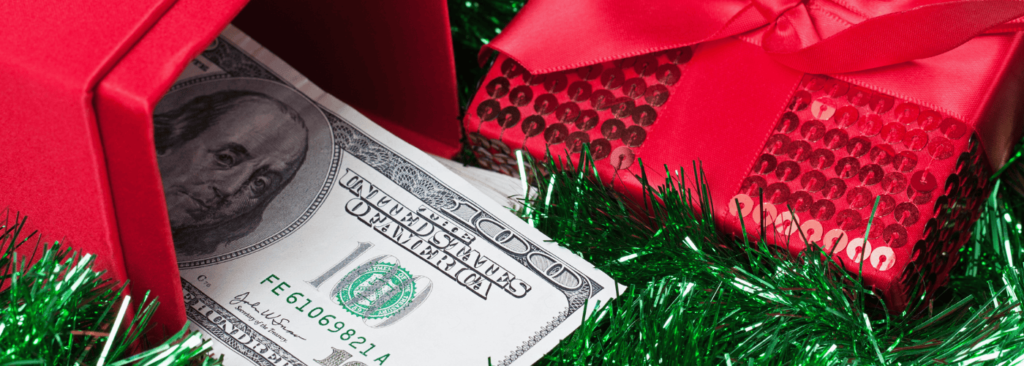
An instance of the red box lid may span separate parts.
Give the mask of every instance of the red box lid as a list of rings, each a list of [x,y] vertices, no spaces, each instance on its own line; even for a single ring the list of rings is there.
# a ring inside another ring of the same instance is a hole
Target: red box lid
[[[0,74],[6,82],[0,84],[0,122],[6,130],[0,137],[7,151],[0,155],[0,205],[33,217],[29,225],[54,239],[64,235],[74,248],[97,255],[98,268],[108,270],[115,280],[131,279],[133,294],[138,300],[147,291],[163,300],[154,320],[166,331],[179,330],[185,319],[179,278],[153,142],[152,110],[188,62],[204,49],[248,2],[244,0],[205,2],[194,0],[138,0],[115,3],[99,1],[18,0],[5,8],[0,32],[19,36],[0,38]],[[459,148],[458,106],[446,3],[438,0],[405,4],[399,10],[382,3],[310,1],[282,2],[256,0],[237,21],[237,25],[325,89],[420,148],[439,155],[453,155]]]
[[[70,1],[56,0],[16,0],[4,2],[0,26],[0,81],[0,123],[3,129],[0,140],[5,149],[0,156],[0,206],[30,216],[29,227],[45,233],[47,240],[61,239],[82,250],[96,255],[99,268],[107,270],[114,279],[124,280],[125,274],[103,152],[92,103],[92,93],[99,81],[174,2],[170,0],[138,0],[114,2],[97,0]],[[34,246],[30,244],[22,247],[21,253],[31,254]]]

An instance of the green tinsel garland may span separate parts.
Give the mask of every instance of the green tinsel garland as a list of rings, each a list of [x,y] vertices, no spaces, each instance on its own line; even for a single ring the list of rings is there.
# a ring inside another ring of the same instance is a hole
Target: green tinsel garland
[[[529,216],[539,229],[630,288],[611,304],[585,317],[583,326],[546,356],[542,365],[767,365],[866,365],[982,364],[1011,365],[1024,363],[1024,326],[1019,299],[1024,298],[1024,274],[1019,270],[1021,229],[1016,211],[1024,200],[1001,181],[985,207],[971,243],[961,253],[962,258],[949,286],[927,302],[916,296],[904,313],[888,314],[881,299],[855,275],[845,272],[817,247],[811,246],[796,258],[755,238],[735,238],[719,232],[707,211],[695,209],[709,206],[709,197],[699,167],[693,167],[691,177],[675,169],[657,190],[642,179],[650,199],[641,204],[630,204],[614,190],[600,183],[591,160],[586,160],[561,171],[549,165],[550,176],[532,178],[541,183],[535,199],[528,202]],[[686,182],[699,190],[685,190],[681,183]]]
[[[81,256],[56,242],[50,247],[41,247],[37,238],[36,249],[42,251],[29,260],[18,257],[15,248],[36,237],[36,233],[22,235],[26,219],[17,215],[12,221],[8,213],[4,213],[5,218],[0,220],[0,322],[0,366],[31,365],[76,365],[103,366],[144,365],[179,366],[193,365],[212,366],[221,365],[220,360],[208,357],[209,345],[198,333],[188,333],[183,329],[160,345],[139,347],[146,339],[140,339],[159,302],[143,298],[132,319],[126,319],[128,296],[121,300],[124,286],[102,277],[102,272],[92,271],[92,255]]]

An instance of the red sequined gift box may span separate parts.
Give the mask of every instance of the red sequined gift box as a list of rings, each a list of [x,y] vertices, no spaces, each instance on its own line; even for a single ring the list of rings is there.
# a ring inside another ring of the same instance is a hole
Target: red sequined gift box
[[[640,192],[638,161],[642,159],[651,182],[665,181],[665,164],[673,171],[699,160],[708,180],[716,217],[725,230],[739,234],[742,224],[751,236],[765,235],[770,242],[798,252],[810,241],[833,253],[835,259],[853,273],[863,268],[864,277],[896,310],[904,307],[909,290],[921,284],[929,294],[944,283],[990,189],[988,179],[1006,160],[1011,147],[1020,138],[1021,40],[1011,19],[1024,13],[1024,6],[984,24],[959,24],[978,31],[957,43],[940,30],[929,40],[901,25],[910,19],[957,23],[956,12],[985,2],[938,3],[914,8],[857,1],[841,5],[826,1],[765,5],[763,1],[724,1],[721,10],[686,1],[652,1],[644,11],[615,2],[575,3],[534,0],[489,47],[499,52],[463,120],[474,152],[483,166],[517,176],[514,150],[523,149],[541,160],[549,149],[556,158],[578,161],[583,144],[588,143],[601,178],[637,198]],[[672,30],[687,20],[707,23]],[[972,8],[982,18],[994,9]],[[870,231],[864,234],[878,199]],[[884,42],[903,42],[903,47],[889,47]],[[799,40],[779,41],[797,33]],[[810,43],[789,50],[793,42]],[[873,33],[882,41],[862,38]],[[809,31],[800,25],[815,24]]]

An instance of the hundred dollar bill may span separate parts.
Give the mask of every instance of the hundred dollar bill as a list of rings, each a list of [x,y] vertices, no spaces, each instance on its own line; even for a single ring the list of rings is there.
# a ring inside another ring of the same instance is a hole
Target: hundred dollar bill
[[[186,68],[156,109],[154,116],[156,148],[191,327],[215,340],[215,352],[224,354],[227,365],[327,366],[488,365],[530,365],[579,325],[588,311],[616,296],[615,282],[587,262],[555,244],[424,153],[395,137],[340,101],[327,94],[240,31],[230,26]]]

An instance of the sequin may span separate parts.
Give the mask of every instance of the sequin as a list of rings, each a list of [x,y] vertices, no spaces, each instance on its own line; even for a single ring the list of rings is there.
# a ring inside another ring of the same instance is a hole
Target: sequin
[[[604,71],[601,75],[600,79],[602,86],[606,89],[612,90],[616,89],[620,87],[624,84],[625,77],[621,69],[613,68]]]
[[[625,129],[625,124],[621,121],[617,119],[609,119],[602,124],[601,128],[601,132],[603,136],[609,140],[616,140],[622,137],[622,135]]]
[[[910,103],[902,103],[894,109],[894,113],[896,117],[896,121],[904,125],[908,125],[917,120],[920,109],[916,104]]]
[[[532,137],[537,135],[541,132],[544,131],[546,122],[542,116],[535,115],[528,117],[522,122],[521,129],[524,134],[526,138]]]
[[[893,106],[894,102],[894,98],[890,96],[879,93],[876,93],[871,96],[869,103],[870,108],[876,115],[880,115],[885,113],[889,111]]]
[[[599,116],[597,112],[593,110],[585,110],[580,113],[580,117],[575,120],[575,127],[582,131],[586,131],[591,129],[597,126],[599,122]]]
[[[478,105],[476,111],[478,117],[482,121],[489,121],[495,119],[498,115],[501,108],[500,103],[497,101],[492,99],[483,102]]]
[[[567,102],[557,106],[555,109],[555,116],[557,121],[561,123],[571,123],[575,122],[579,119],[581,112],[580,108],[578,104],[574,102]],[[594,113],[594,117],[596,118],[596,113]]]
[[[892,249],[885,247],[871,249],[870,262],[871,266],[882,272],[889,270],[896,264],[896,256]]]
[[[801,111],[805,109],[810,105],[812,98],[811,94],[809,92],[801,90],[796,92],[790,102],[788,108],[795,111]]]
[[[534,111],[541,115],[546,115],[555,112],[556,107],[559,105],[557,98],[552,94],[544,94],[537,97],[534,104]]]
[[[878,135],[885,124],[884,120],[880,115],[876,114],[870,114],[859,120],[857,125],[863,135],[868,137]]]
[[[498,123],[501,127],[506,129],[514,126],[520,121],[521,115],[519,109],[512,106],[510,106],[503,109],[498,113],[497,118]]]
[[[803,191],[798,191],[790,194],[788,203],[792,209],[796,212],[803,212],[807,211],[814,202],[814,198],[810,193]]]
[[[920,113],[918,119],[918,123],[921,129],[925,131],[930,131],[935,129],[939,127],[942,118],[940,114],[935,111],[929,110]]]
[[[626,128],[624,135],[621,138],[624,144],[631,147],[638,147],[646,140],[647,134],[646,130],[639,126],[634,125]]]
[[[691,47],[683,47],[666,51],[665,51],[668,61],[674,64],[682,64],[686,63],[690,61],[693,55],[693,51]]]
[[[678,66],[671,64],[666,64],[658,67],[655,75],[658,81],[662,84],[669,86],[673,85],[678,82],[681,75],[681,72]]]
[[[954,118],[945,118],[939,126],[939,130],[948,138],[954,140],[958,139],[962,137],[966,134],[967,130],[966,125],[962,122]]]
[[[843,196],[846,190],[846,186],[845,182],[841,179],[837,178],[831,178],[826,181],[825,186],[823,190],[823,194],[826,198],[831,199],[837,199]]]
[[[848,128],[854,125],[860,119],[860,115],[856,108],[849,106],[845,106],[840,108],[835,112],[834,117],[835,123],[841,128]]]
[[[647,88],[644,96],[647,103],[653,106],[658,107],[662,106],[668,99],[670,93],[669,92],[668,88],[663,85],[654,85]]]
[[[592,154],[594,160],[602,160],[610,156],[611,150],[611,143],[606,139],[602,138],[598,138],[590,143],[591,154]]]
[[[856,136],[858,137],[851,138],[846,146],[846,151],[853,157],[859,157],[867,153],[871,148],[871,144],[870,140],[866,137],[862,136]]]
[[[823,97],[814,100],[811,105],[811,112],[815,119],[822,120],[828,120],[835,114],[836,110],[836,103],[832,99]]]
[[[855,158],[851,157],[847,157],[839,160],[836,164],[835,169],[835,173],[839,178],[843,179],[847,179],[852,177],[858,173],[860,169],[860,165],[859,161]]]
[[[755,162],[753,168],[753,172],[756,174],[766,174],[775,170],[777,165],[777,159],[773,155],[769,154],[762,154]]]
[[[798,162],[802,162],[806,160],[810,157],[812,150],[810,143],[800,140],[795,140],[797,141],[792,141],[787,145],[786,149],[788,157]]]
[[[881,145],[877,145],[871,148],[868,154],[868,156],[871,162],[881,165],[889,165],[895,157],[895,150],[892,146],[885,144]]]
[[[620,146],[612,151],[610,158],[611,165],[617,170],[627,169],[633,164],[635,157],[634,153],[629,148],[624,146]]]
[[[839,129],[831,129],[825,133],[823,142],[824,146],[832,150],[837,150],[841,149],[845,147],[849,139],[848,135],[846,132]]]
[[[784,161],[786,162],[779,163],[775,171],[777,178],[783,181],[790,181],[794,179],[800,175],[800,165],[793,161]]]
[[[848,245],[849,238],[846,232],[841,229],[832,229],[825,234],[823,238],[824,245],[823,250],[828,253],[842,253]]]
[[[904,225],[896,223],[885,226],[882,237],[884,242],[890,247],[895,248],[902,247],[908,243],[907,231]]]
[[[657,70],[659,66],[657,58],[652,55],[646,55],[637,57],[635,62],[633,65],[633,69],[638,75],[642,77],[646,77],[654,75]]]
[[[615,118],[621,118],[630,117],[635,106],[635,102],[627,98],[618,98],[615,103],[611,105],[610,110],[612,114]]]
[[[776,126],[775,131],[782,133],[789,133],[795,130],[800,124],[799,117],[795,113],[791,112],[784,113],[779,122]]]
[[[813,217],[817,219],[822,221],[826,221],[830,220],[833,216],[836,209],[835,204],[831,200],[827,199],[822,199],[817,201],[810,207],[810,211]]]
[[[486,85],[485,90],[490,97],[495,99],[503,97],[509,92],[510,88],[510,83],[508,79],[504,77],[497,77],[491,81]]]
[[[822,84],[824,85],[822,90],[831,98],[838,98],[847,95],[850,89],[850,84],[840,80],[831,78],[827,78],[827,80]]]
[[[844,230],[849,231],[861,228],[862,224],[862,216],[857,211],[850,209],[844,209],[846,210],[839,211],[836,215],[835,222]]]
[[[656,110],[652,107],[648,105],[637,106],[637,107],[633,109],[631,117],[634,123],[638,125],[646,127],[651,125],[655,122],[657,118],[657,114]]]
[[[583,80],[591,80],[596,79],[602,75],[603,69],[602,64],[597,64],[593,65],[581,67],[577,70],[577,75]]]
[[[745,194],[751,196],[760,196],[764,189],[767,188],[767,182],[765,178],[758,176],[749,176],[742,181],[740,191]]]
[[[830,150],[824,149],[816,149],[809,155],[808,162],[813,168],[818,169],[824,169],[830,167],[833,163],[835,159],[835,155]]]
[[[558,73],[552,74],[544,81],[544,88],[550,93],[559,93],[567,87],[568,83],[568,78],[562,73]]]
[[[899,172],[890,171],[886,172],[885,176],[882,180],[881,184],[883,189],[887,192],[893,194],[904,191],[908,185],[907,179],[905,175]]]
[[[820,191],[824,188],[826,184],[827,178],[822,172],[815,170],[806,173],[802,175],[800,182],[802,188],[810,192],[816,192]]]
[[[777,204],[785,204],[786,201],[788,201],[790,193],[790,189],[788,185],[781,182],[769,184],[765,190],[764,189],[765,200]]]
[[[908,149],[912,151],[918,151],[924,148],[928,143],[929,138],[927,132],[921,129],[917,129],[907,132],[903,139],[903,145]]]
[[[586,82],[582,81],[576,81],[569,86],[567,92],[569,99],[575,102],[580,102],[589,100],[592,92],[592,88],[590,84]]]
[[[880,132],[880,137],[887,143],[891,144],[902,141],[906,133],[906,127],[899,123],[891,123],[884,125]]]
[[[590,141],[590,136],[586,132],[578,131],[570,133],[566,141],[566,145],[572,153],[578,153],[581,151],[584,144],[588,144]]]
[[[609,109],[613,103],[614,104],[617,99],[612,92],[608,90],[602,89],[593,92],[591,96],[590,101],[592,108],[599,111]]]
[[[529,104],[533,97],[533,89],[525,85],[521,85],[514,88],[508,95],[510,103],[514,106],[520,107]]]
[[[933,174],[925,170],[921,170],[916,172],[911,176],[910,185],[916,192],[930,192],[937,188],[937,184],[936,179]]]
[[[568,135],[568,128],[563,124],[554,124],[547,127],[544,133],[545,142],[549,145],[555,145],[563,142]]]
[[[646,92],[647,86],[646,82],[641,78],[632,78],[625,81],[622,90],[623,95],[629,98],[634,99],[644,96]]]

